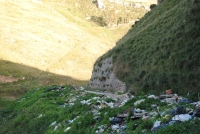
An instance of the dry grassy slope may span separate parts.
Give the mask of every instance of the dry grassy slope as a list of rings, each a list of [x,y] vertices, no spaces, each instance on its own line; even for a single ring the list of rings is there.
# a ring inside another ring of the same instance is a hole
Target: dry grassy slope
[[[35,3],[30,0],[23,1],[15,0],[0,0],[0,44],[1,50],[0,55],[0,59],[11,61],[17,63],[22,63],[31,67],[35,67],[41,70],[47,70],[53,73],[69,76],[76,79],[83,80],[87,80],[91,75],[93,64],[98,57],[104,53],[109,49],[112,48],[114,43],[108,40],[102,39],[101,40],[92,34],[84,28],[77,25],[71,22],[65,17],[54,9],[49,3],[45,3],[41,4]]]

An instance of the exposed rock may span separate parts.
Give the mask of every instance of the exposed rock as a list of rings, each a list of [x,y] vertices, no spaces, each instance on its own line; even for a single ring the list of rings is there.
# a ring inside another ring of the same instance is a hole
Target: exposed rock
[[[113,68],[112,57],[110,57],[103,60],[94,66],[94,67],[91,78],[88,84],[88,87],[93,88],[109,89],[113,89],[118,92],[125,92],[126,90],[126,84],[118,79],[116,77],[114,73]]]

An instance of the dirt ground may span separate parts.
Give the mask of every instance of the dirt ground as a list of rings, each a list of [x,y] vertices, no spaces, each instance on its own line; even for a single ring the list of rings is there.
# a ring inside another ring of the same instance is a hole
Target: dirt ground
[[[19,80],[20,79],[16,78],[9,76],[11,77],[0,75],[0,83],[6,83],[11,82],[15,82]]]
[[[23,64],[27,66],[33,67],[44,71],[48,71],[53,73],[72,77],[72,78],[80,80],[88,80],[92,73],[93,65],[97,58],[113,47],[116,43],[106,40],[106,36],[101,39],[96,36],[92,34],[84,28],[73,23],[56,10],[52,6],[45,2],[41,3],[36,0],[0,0],[0,59],[10,61],[16,63]],[[5,81],[13,81],[16,79],[2,76],[0,82]],[[95,27],[93,30],[95,31]]]

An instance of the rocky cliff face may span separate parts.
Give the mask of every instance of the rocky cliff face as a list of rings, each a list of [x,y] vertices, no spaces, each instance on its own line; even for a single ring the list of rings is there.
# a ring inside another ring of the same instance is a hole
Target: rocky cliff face
[[[94,67],[91,78],[88,84],[88,87],[94,88],[109,89],[114,89],[118,92],[125,92],[126,90],[126,84],[123,82],[117,79],[114,73],[112,58],[113,57],[110,57],[103,60],[94,66]]]

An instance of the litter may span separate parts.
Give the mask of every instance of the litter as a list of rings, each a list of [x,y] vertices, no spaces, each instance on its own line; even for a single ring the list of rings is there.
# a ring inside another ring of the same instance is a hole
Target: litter
[[[154,127],[155,128],[161,125],[160,124],[161,121],[156,121],[153,126],[152,131]]]
[[[176,103],[176,98],[167,98],[164,100],[168,103]]]
[[[158,98],[154,95],[150,95],[146,98],[152,98],[156,99]]]
[[[172,110],[171,113],[172,117],[173,116],[181,114],[186,114],[186,111],[183,106],[181,106],[177,107],[177,108]]]
[[[125,125],[121,127],[122,130],[126,130],[127,126]]]
[[[68,127],[63,131],[66,132],[72,127]]]
[[[50,127],[55,125],[56,123],[56,121],[53,122],[49,125]]]
[[[187,121],[193,118],[192,117],[192,116],[188,114],[179,114],[181,115],[176,115],[171,119],[177,121],[177,120],[180,121],[184,121],[182,122]]]
[[[55,126],[54,129],[54,131],[58,129],[58,126]]]
[[[200,118],[200,109],[196,109],[198,110],[193,114],[193,116],[198,117]]]
[[[143,99],[136,101],[134,104],[135,106],[139,104],[140,104],[140,103],[145,101],[145,99]]]
[[[117,125],[112,125],[112,130],[115,131],[119,129],[119,124],[115,124]]]
[[[193,100],[191,99],[184,98],[179,100],[178,99],[178,103],[193,103]]]
[[[37,118],[39,118],[43,116],[41,113]]]
[[[123,119],[115,117],[111,117],[110,120],[111,123],[114,124],[119,123],[123,121]]]

